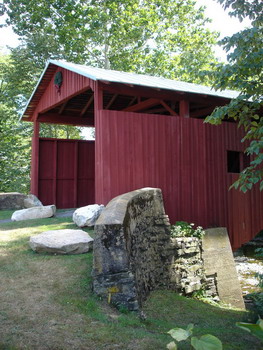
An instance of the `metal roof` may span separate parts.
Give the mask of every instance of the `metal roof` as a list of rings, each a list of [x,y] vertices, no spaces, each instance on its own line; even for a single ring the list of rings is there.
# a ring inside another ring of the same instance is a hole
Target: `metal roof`
[[[216,97],[230,99],[235,98],[240,94],[236,91],[231,90],[217,91],[209,87],[175,80],[152,76],[141,74],[130,73],[87,66],[68,62],[61,60],[49,60],[24,110],[20,119],[24,116],[25,117],[32,114],[55,70],[55,67],[61,67],[96,81],[104,81],[116,83],[130,84],[132,85],[176,91],[190,93],[208,95]]]
[[[93,80],[101,80],[110,82],[130,84],[154,88],[193,93],[210,95],[218,97],[229,98],[235,98],[240,94],[236,91],[231,90],[217,91],[209,87],[175,80],[152,76],[141,74],[130,73],[93,67],[71,63],[65,61],[59,60],[51,60],[48,62],[53,64],[72,71],[79,74],[89,78]]]

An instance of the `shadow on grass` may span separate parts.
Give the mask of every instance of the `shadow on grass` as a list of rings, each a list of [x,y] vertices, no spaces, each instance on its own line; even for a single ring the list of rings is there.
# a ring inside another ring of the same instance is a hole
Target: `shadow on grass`
[[[18,229],[29,227],[35,227],[39,226],[39,230],[46,227],[50,229],[49,226],[53,226],[51,225],[57,226],[53,229],[58,229],[57,227],[62,224],[68,223],[68,225],[72,224],[70,225],[73,226],[68,228],[76,228],[76,225],[71,221],[73,220],[69,217],[50,217],[52,218],[37,219],[9,222],[5,223],[1,223],[0,228],[0,232],[3,231]]]
[[[77,320],[69,327],[76,328],[70,335],[70,342],[82,338],[84,343],[90,341],[97,345],[96,349],[114,349],[106,346],[111,343],[116,345],[116,349],[148,350],[165,349],[166,344],[173,340],[166,332],[175,327],[185,327],[190,323],[195,323],[195,335],[213,334],[222,341],[224,350],[258,350],[262,349],[260,342],[249,334],[236,327],[235,323],[239,321],[251,321],[251,316],[248,312],[223,308],[180,296],[171,291],[164,290],[152,292],[142,308],[148,318],[143,322],[136,313],[120,312],[107,303],[102,301],[92,293],[92,254],[74,255],[58,255],[38,254],[33,252],[28,245],[29,236],[51,229],[77,228],[70,218],[54,218],[15,222],[2,224],[0,230],[1,248],[0,269],[1,277],[11,284],[8,288],[18,294],[20,289],[27,295],[32,297],[32,290],[40,285],[48,292],[52,292],[48,303],[55,306],[62,305],[63,313],[56,315],[57,320],[63,324],[65,318]],[[45,328],[41,331],[41,326],[37,335],[39,344],[45,336]],[[183,342],[179,345],[179,350],[189,350],[189,343]],[[14,347],[0,344],[0,350],[18,350]],[[12,335],[14,345],[19,341],[20,333],[16,336]],[[84,315],[79,322],[77,315]],[[8,322],[6,328],[9,332],[10,325]],[[85,322],[89,328],[85,332]],[[9,295],[5,295],[7,304]],[[84,229],[90,233],[92,229]],[[62,337],[67,337],[67,332]],[[13,324],[18,321],[12,320]],[[53,277],[54,281],[50,281]]]
[[[17,230],[25,228],[29,228],[29,234],[32,229],[37,228],[33,233],[40,233],[48,230],[69,229],[79,229],[83,230],[93,236],[94,234],[93,228],[87,227],[80,228],[73,222],[71,217],[50,217],[52,218],[36,219],[20,221],[15,222],[1,223],[0,228],[0,234],[5,231]]]

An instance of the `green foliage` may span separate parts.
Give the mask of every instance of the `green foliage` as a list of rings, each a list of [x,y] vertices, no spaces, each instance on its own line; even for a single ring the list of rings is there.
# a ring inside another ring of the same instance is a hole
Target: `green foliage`
[[[251,26],[235,34],[231,37],[227,37],[222,40],[221,44],[227,53],[228,64],[217,65],[217,69],[214,73],[215,88],[221,90],[229,88],[240,91],[238,98],[234,99],[226,106],[217,108],[205,121],[214,124],[218,124],[227,119],[232,119],[236,121],[239,127],[243,127],[245,131],[245,135],[243,142],[249,142],[245,152],[251,157],[250,165],[240,173],[239,179],[232,185],[244,192],[252,188],[256,183],[260,183],[260,189],[263,190],[263,120],[262,115],[263,98],[262,94],[263,88],[263,62],[262,58],[263,52],[262,44],[263,38],[263,5],[262,1],[256,0],[251,1],[235,0],[217,0],[224,5],[224,9],[230,9],[230,15],[236,17],[241,21],[248,17],[251,21]]]
[[[171,330],[168,332],[172,337],[174,339],[178,342],[184,341],[190,338],[192,347],[196,350],[221,350],[223,349],[221,341],[216,337],[212,335],[208,334],[204,335],[199,338],[194,336],[192,337],[194,326],[193,324],[189,324],[186,329],[180,328],[175,328]],[[167,344],[167,350],[177,350],[177,344],[174,342],[170,342],[171,343]]]
[[[247,295],[247,297],[253,301],[253,303],[255,306],[256,311],[259,316],[263,317],[263,291],[259,292],[254,292]]]
[[[240,328],[247,331],[258,338],[259,339],[263,342],[263,320],[261,319],[259,319],[256,324],[247,323],[241,322],[237,322],[236,325]]]
[[[3,0],[2,11],[8,15],[7,23],[12,25],[16,33],[22,38],[33,58],[38,59],[48,55],[57,58],[61,58],[78,63],[84,63],[100,67],[126,71],[141,72],[188,81],[209,83],[209,78],[205,76],[200,77],[199,72],[210,67],[210,62],[216,62],[212,47],[215,43],[218,35],[208,30],[205,25],[209,20],[205,17],[203,8],[197,9],[193,0],[172,0],[168,2],[164,0],[151,1],[147,0],[87,0],[83,1],[73,0],[62,1],[54,0],[49,1],[41,0]]]
[[[31,123],[23,123],[19,121],[19,114],[24,107],[39,74],[40,70],[36,63],[26,60],[26,49],[16,48],[11,55],[0,55],[0,191],[7,192],[17,191],[24,193],[29,193],[30,175],[30,167],[31,147],[32,127]],[[45,125],[41,126],[40,136],[63,138],[80,138],[80,128],[76,128],[71,126]]]
[[[256,248],[255,251],[255,257],[261,259],[263,259],[263,248]]]
[[[171,233],[172,237],[196,237],[200,239],[204,234],[205,233],[202,227],[200,226],[196,226],[198,227],[194,228],[195,225],[192,223],[189,224],[189,223],[182,221],[177,221],[175,225],[171,225]]]
[[[263,317],[263,274],[259,273],[256,273],[255,276],[258,280],[258,289],[255,291],[246,295],[247,298],[253,301],[253,303],[255,307],[255,312],[261,317]],[[259,248],[254,251],[256,251],[260,250],[262,255],[259,256],[262,258],[263,256],[262,251],[263,253],[263,249],[261,248]]]
[[[168,332],[172,337],[174,339],[178,342],[183,341],[187,339],[192,335],[194,326],[193,324],[189,324],[186,329],[186,330],[182,328],[176,328],[172,329],[169,331]]]
[[[222,344],[220,340],[216,337],[212,335],[208,334],[200,337],[200,339],[199,339],[196,337],[192,337],[191,340],[191,344],[195,350],[218,350],[222,349]]]
[[[29,188],[29,173],[30,145],[31,128],[20,123],[16,112],[16,108],[20,96],[15,96],[13,91],[10,87],[9,82],[9,74],[11,65],[10,61],[10,57],[6,56],[0,55],[0,191],[18,191],[24,193],[28,192]]]

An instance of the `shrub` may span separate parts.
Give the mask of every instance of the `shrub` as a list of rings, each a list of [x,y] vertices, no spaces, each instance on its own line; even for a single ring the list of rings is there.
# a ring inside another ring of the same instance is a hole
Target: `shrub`
[[[171,233],[172,237],[193,237],[202,238],[205,232],[201,226],[197,226],[198,227],[194,228],[195,226],[193,223],[189,223],[182,221],[177,221],[175,225],[171,225]]]

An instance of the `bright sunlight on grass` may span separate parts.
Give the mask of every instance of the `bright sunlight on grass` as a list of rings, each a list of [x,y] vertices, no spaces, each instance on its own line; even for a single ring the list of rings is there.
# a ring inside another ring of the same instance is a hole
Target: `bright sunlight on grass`
[[[259,341],[235,326],[235,322],[249,320],[250,316],[247,312],[231,310],[214,306],[195,300],[182,297],[168,291],[158,291],[151,294],[144,307],[147,317],[145,321],[140,320],[135,313],[119,312],[94,296],[91,287],[92,253],[80,255],[65,256],[41,254],[36,254],[29,249],[28,242],[30,236],[50,229],[76,228],[70,218],[51,218],[46,219],[17,222],[0,223],[0,329],[0,349],[11,350],[27,349],[32,350],[72,350],[77,349],[100,350],[157,350],[166,349],[166,344],[172,340],[166,332],[175,327],[184,327],[193,322],[198,336],[209,333],[218,337],[222,341],[224,350],[257,350],[261,349]],[[183,342],[179,349],[189,349],[188,344]],[[6,218],[8,212],[0,212],[0,219]],[[88,233],[93,234],[91,230],[87,229]]]

